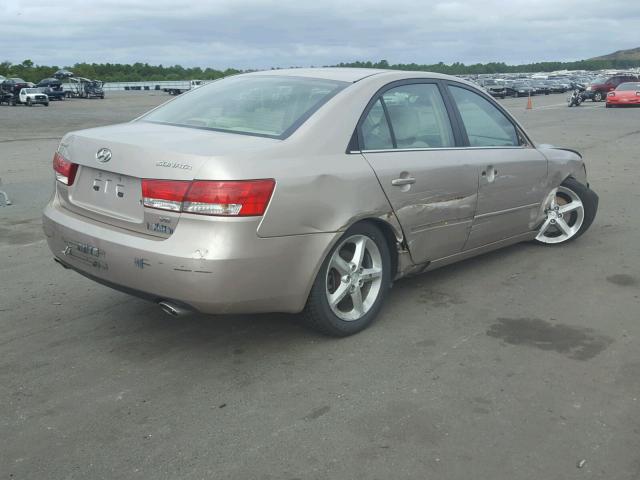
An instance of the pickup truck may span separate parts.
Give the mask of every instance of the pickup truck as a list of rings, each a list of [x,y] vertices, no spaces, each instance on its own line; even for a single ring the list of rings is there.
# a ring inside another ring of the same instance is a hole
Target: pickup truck
[[[49,106],[49,98],[46,94],[42,93],[39,88],[22,88],[19,93],[18,97],[19,103],[24,104],[28,106],[32,106],[37,104],[41,104],[47,107]]]

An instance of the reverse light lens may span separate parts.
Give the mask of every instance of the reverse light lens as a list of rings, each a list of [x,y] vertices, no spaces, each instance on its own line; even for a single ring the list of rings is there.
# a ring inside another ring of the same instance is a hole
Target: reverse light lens
[[[232,181],[212,181],[196,180],[192,182],[143,179],[142,183],[143,197],[143,204],[147,207],[195,214],[221,216],[260,216],[264,214],[275,186],[275,181],[271,179]]]
[[[53,168],[55,172],[56,179],[62,183],[69,186],[73,185],[77,171],[78,165],[67,160],[60,154],[56,152],[53,158]]]

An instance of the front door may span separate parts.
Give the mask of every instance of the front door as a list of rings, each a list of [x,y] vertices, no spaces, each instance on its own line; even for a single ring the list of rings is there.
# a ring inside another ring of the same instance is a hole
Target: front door
[[[461,155],[445,104],[438,83],[418,83],[414,82],[392,86],[381,94],[371,105],[369,111],[359,127],[359,137],[362,153],[374,171],[401,224],[413,262],[420,263],[435,260],[461,251],[467,239],[476,209],[479,168],[479,164]]]
[[[548,192],[546,188],[547,168],[547,160],[538,150],[530,146],[514,124],[494,103],[468,88],[451,84],[447,87],[459,113],[468,142],[469,147],[464,154],[467,161],[481,166],[479,178],[478,201],[475,217],[465,249],[471,249],[531,231],[535,228],[540,206]]]

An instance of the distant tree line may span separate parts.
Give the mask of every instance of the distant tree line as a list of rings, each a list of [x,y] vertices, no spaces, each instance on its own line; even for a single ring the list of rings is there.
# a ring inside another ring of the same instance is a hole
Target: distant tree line
[[[238,73],[242,71],[235,69],[218,70],[210,68],[203,69],[199,67],[187,68],[177,65],[173,66],[151,65],[147,63],[121,64],[114,64],[78,63],[72,66],[62,67],[73,72],[75,76],[101,80],[107,82],[130,81],[154,81],[189,80],[194,79],[211,80]],[[13,64],[7,61],[0,63],[0,75],[7,77],[18,77],[30,82],[36,83],[45,78],[51,77],[61,68],[57,66],[48,66],[36,65],[30,60],[26,60],[19,64]]]
[[[621,70],[640,67],[640,60],[583,60],[571,62],[542,62],[518,65],[508,65],[502,62],[466,65],[457,61],[449,65],[442,62],[435,64],[389,64],[386,59],[378,62],[360,61],[337,64],[342,67],[379,68],[388,69],[429,71],[454,75],[539,72],[547,72],[559,70],[590,70],[617,69]],[[172,66],[154,65],[139,62],[134,64],[90,63],[79,63],[64,68],[70,70],[77,76],[109,82],[128,81],[152,81],[200,79],[209,80],[220,78],[241,72],[241,70],[230,68],[223,70],[196,67],[186,68],[179,65]],[[61,67],[37,65],[28,59],[19,64],[13,64],[7,61],[0,63],[0,75],[7,77],[19,77],[34,83],[51,76]]]

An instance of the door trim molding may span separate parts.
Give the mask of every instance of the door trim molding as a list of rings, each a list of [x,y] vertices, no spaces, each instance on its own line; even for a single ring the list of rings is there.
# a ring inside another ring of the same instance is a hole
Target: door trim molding
[[[475,219],[482,219],[500,215],[515,212],[520,210],[527,209],[539,208],[541,204],[539,201],[538,203],[534,203],[526,205],[511,208],[498,211],[490,212],[478,215],[475,216]]]

